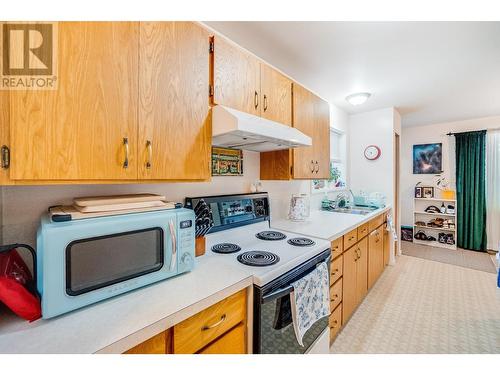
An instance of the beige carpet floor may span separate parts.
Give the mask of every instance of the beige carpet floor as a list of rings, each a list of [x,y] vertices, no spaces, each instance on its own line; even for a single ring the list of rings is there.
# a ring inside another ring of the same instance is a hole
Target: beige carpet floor
[[[401,248],[402,254],[415,257],[441,262],[492,273],[496,273],[497,271],[494,261],[494,257],[487,253],[461,249],[454,250],[418,244],[411,242],[401,241]]]
[[[330,353],[500,353],[500,289],[496,285],[496,275],[459,266],[402,255],[398,257],[396,265],[387,268],[332,345]]]

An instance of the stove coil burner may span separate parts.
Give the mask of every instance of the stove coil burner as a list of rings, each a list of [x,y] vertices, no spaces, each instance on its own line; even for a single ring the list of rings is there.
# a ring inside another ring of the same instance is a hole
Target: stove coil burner
[[[274,231],[263,231],[256,234],[256,237],[262,240],[270,240],[268,241],[282,240],[286,238],[286,235],[280,232]]]
[[[211,250],[216,253],[224,254],[228,254],[237,252],[241,250],[241,247],[235,244],[229,243],[221,243],[212,246]]]
[[[302,247],[315,245],[314,244],[316,243],[314,241],[308,238],[302,237],[296,237],[298,238],[294,238],[290,239],[287,241],[290,245]]]
[[[278,255],[265,251],[249,251],[238,255],[237,260],[241,263],[250,266],[255,266],[260,267],[272,265],[280,261],[280,259]]]

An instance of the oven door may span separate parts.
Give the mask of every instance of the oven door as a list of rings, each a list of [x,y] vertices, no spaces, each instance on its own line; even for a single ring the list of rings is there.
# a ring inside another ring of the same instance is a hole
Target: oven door
[[[275,287],[269,286],[269,284],[262,288],[256,287],[254,289],[256,302],[254,308],[255,319],[254,322],[254,352],[266,354],[305,354],[315,342],[328,327],[328,316],[320,319],[312,325],[303,338],[304,347],[300,346],[296,338],[292,320],[291,307],[291,293],[293,289],[290,283],[303,277],[313,270],[320,261],[326,261],[328,266],[330,262],[330,249],[314,259],[282,276],[279,280],[270,283],[275,285]]]
[[[311,346],[319,337],[328,326],[328,317],[322,318],[313,324],[306,333],[303,339],[303,347],[299,345],[296,338],[291,316],[290,293],[286,295],[268,300],[261,304],[260,329],[260,353],[267,354],[303,354],[307,352]]]

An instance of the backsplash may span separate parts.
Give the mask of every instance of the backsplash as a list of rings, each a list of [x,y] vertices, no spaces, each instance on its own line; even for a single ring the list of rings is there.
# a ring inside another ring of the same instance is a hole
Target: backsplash
[[[24,242],[32,245],[36,245],[36,232],[42,215],[46,212],[48,207],[59,204],[70,204],[74,197],[82,196],[105,195],[148,192],[162,194],[170,200],[183,203],[186,196],[214,195],[249,192],[251,184],[259,180],[260,153],[244,151],[244,176],[215,177],[209,182],[205,182],[142,184],[93,185],[61,185],[39,186],[5,186],[0,188],[0,243]],[[287,216],[291,194],[298,193],[310,193],[310,181],[262,181],[263,191],[269,192],[271,204],[271,212],[272,218],[282,218]],[[311,209],[319,208],[323,194],[311,195]]]

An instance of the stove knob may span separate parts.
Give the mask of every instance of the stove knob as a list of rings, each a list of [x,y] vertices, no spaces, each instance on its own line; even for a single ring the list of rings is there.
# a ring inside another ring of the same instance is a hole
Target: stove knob
[[[184,266],[189,267],[192,265],[193,261],[193,256],[189,253],[184,253],[181,258],[181,264]]]

